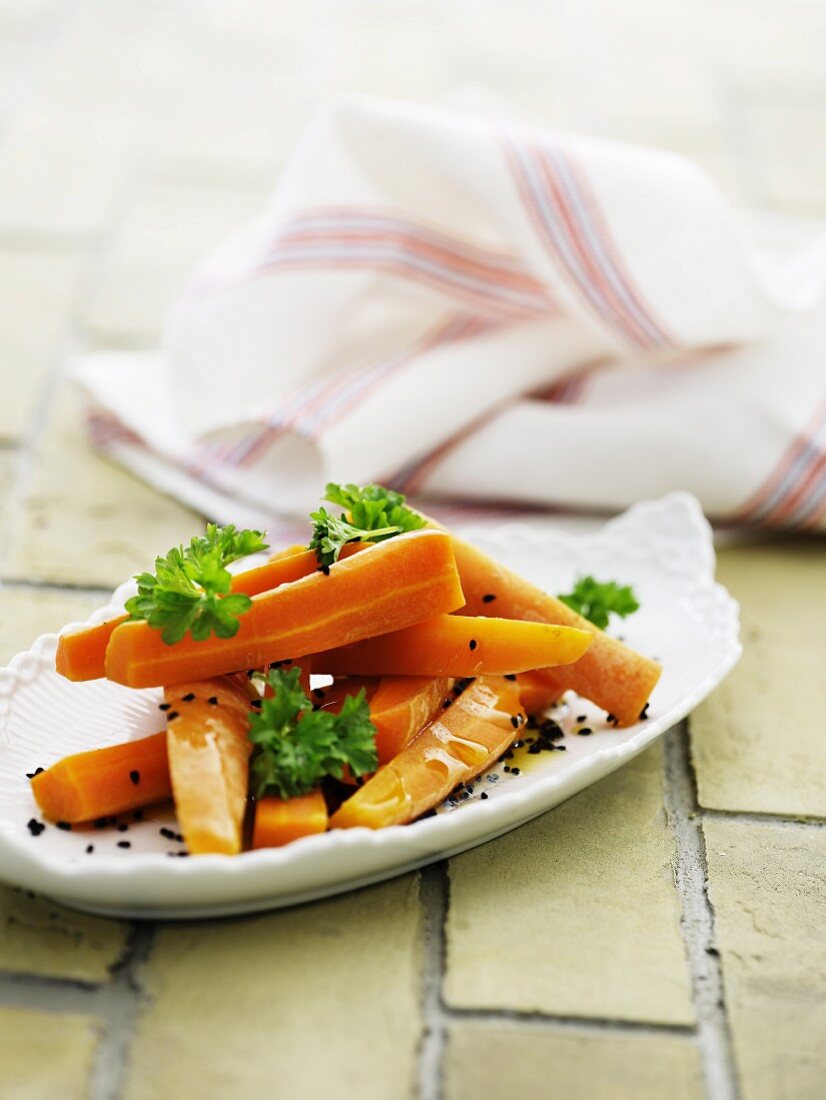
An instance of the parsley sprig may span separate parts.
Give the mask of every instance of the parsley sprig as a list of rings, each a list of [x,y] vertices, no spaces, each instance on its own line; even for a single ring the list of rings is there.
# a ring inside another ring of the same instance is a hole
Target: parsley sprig
[[[363,688],[355,695],[346,696],[338,714],[322,710],[315,710],[299,682],[299,668],[289,670],[271,669],[265,679],[275,694],[263,700],[259,712],[252,716],[249,737],[254,745],[251,767],[252,789],[257,799],[272,791],[284,799],[305,795],[315,788],[328,776],[341,780],[347,765],[354,776],[360,776],[375,770],[378,765],[375,734]]]
[[[314,527],[309,549],[315,550],[320,568],[325,571],[336,562],[345,544],[356,541],[379,542],[404,532],[423,528],[426,522],[419,514],[407,506],[405,495],[375,484],[360,487],[353,484],[342,485],[328,483],[325,490],[325,500],[343,507],[346,511],[337,517],[324,507],[310,514]]]
[[[614,581],[599,582],[593,576],[587,575],[578,579],[571,593],[559,596],[560,600],[599,628],[604,629],[608,626],[611,613],[624,618],[638,610],[640,606],[630,586],[621,586]]]
[[[234,525],[223,527],[208,523],[205,536],[194,536],[189,545],[172,548],[166,556],[156,558],[154,574],[146,572],[135,576],[139,592],[125,603],[131,621],[144,620],[153,628],[160,630],[163,642],[169,645],[178,643],[189,631],[195,641],[205,640],[213,632],[220,638],[234,637],[239,627],[238,616],[249,610],[251,597],[240,593],[230,594],[231,575],[225,566],[243,557],[267,548],[261,532],[253,530],[237,531]]]

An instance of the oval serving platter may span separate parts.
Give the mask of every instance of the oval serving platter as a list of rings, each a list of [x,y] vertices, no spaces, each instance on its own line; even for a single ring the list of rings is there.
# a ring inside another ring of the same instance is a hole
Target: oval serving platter
[[[53,671],[57,635],[44,635],[0,672],[0,880],[46,894],[74,908],[111,916],[179,918],[212,917],[288,906],[379,881],[489,841],[546,811],[625,764],[686,715],[724,678],[740,657],[738,605],[713,578],[715,560],[710,529],[694,497],[677,492],[655,502],[638,504],[594,535],[568,535],[553,529],[511,524],[462,529],[462,536],[551,592],[567,591],[579,574],[588,573],[633,584],[642,607],[620,630],[627,643],[662,662],[664,671],[643,720],[620,731],[607,724],[605,713],[571,695],[551,713],[564,732],[563,749],[527,756],[519,749],[509,765],[520,765],[517,776],[497,765],[475,782],[472,795],[450,800],[434,815],[413,824],[380,830],[340,830],[305,838],[280,849],[182,859],[171,810],[146,811],[141,820],[127,819],[129,830],[78,828],[67,832],[52,826],[32,837],[26,823],[39,816],[26,775],[70,753],[147,735],[159,730],[159,690],[135,691],[104,681],[72,684]],[[98,622],[118,612],[134,588],[127,583],[88,622]],[[593,732],[588,736],[576,735],[583,725]]]

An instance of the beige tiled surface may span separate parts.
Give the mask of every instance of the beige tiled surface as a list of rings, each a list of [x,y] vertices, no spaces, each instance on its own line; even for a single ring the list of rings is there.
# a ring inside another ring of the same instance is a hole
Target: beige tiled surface
[[[496,1024],[461,1022],[450,1026],[445,1057],[445,1100],[462,1100],[467,1097],[506,1098],[510,1100],[536,1100],[540,1097],[580,1100],[701,1100],[703,1093],[700,1061],[696,1047],[685,1037],[640,1035],[632,1033],[610,1034],[574,1029],[555,1032],[534,1027],[521,1027],[506,1023]]]
[[[0,1008],[0,1066],[2,1070],[2,1094],[5,1100],[51,1100],[54,1096],[66,1100],[84,1100],[88,1095],[88,1085],[96,1043],[96,1030],[102,1022],[80,1015],[64,1015]]]
[[[411,1095],[420,1023],[421,915],[416,876],[407,876],[383,885],[275,915],[230,922],[164,928],[142,979],[148,1000],[132,1049],[126,1094],[131,1100],[153,1100],[160,1096],[197,1096],[206,1100],[245,1100],[273,1094],[313,1098],[349,1096],[373,1100],[404,1100]]]
[[[692,1024],[694,1019],[688,971],[679,926],[679,904],[671,872],[672,839],[663,808],[661,747],[655,745],[636,761],[555,810],[489,846],[480,847],[450,861],[450,906],[448,915],[445,996],[449,1005],[463,1008],[508,1009],[557,1015]],[[490,906],[491,886],[497,891],[497,905]]]
[[[740,1075],[744,1100],[816,1100],[823,1095],[826,1078],[826,995],[826,829],[797,825],[751,824],[735,820],[706,822],[705,828],[711,899],[715,911],[734,1052]]]
[[[746,1100],[823,1094],[826,969],[822,933],[824,788],[822,635],[823,543],[725,551],[720,574],[742,602],[746,656],[734,676],[693,718],[689,756],[684,730],[626,770],[509,837],[434,869],[344,898],[281,914],[193,926],[126,926],[68,913],[47,901],[0,889],[0,1006],[0,1058],[0,1094],[38,1098],[286,1095],[360,1097],[557,1096]],[[85,616],[106,590],[194,529],[199,518],[92,454],[83,437],[76,398],[61,379],[68,354],[102,346],[150,347],[157,341],[165,309],[200,251],[256,209],[316,106],[329,95],[365,91],[433,101],[470,85],[544,123],[676,149],[698,160],[737,200],[796,214],[826,214],[826,7],[810,0],[579,0],[321,0],[276,4],[268,0],[0,0],[0,506],[5,505],[0,560],[0,658],[6,659],[43,631]]]
[[[717,575],[742,604],[743,659],[727,681],[690,718],[691,740],[701,805],[709,808],[826,817],[826,753],[823,749],[826,708],[826,678],[822,675],[826,653],[826,565],[821,544],[798,541],[755,549],[747,546],[722,552]]]

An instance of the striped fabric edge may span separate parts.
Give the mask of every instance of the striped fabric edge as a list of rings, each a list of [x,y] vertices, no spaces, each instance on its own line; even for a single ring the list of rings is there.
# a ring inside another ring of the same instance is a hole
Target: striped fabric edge
[[[625,346],[635,351],[649,353],[672,351],[678,344],[655,319],[621,261],[618,249],[582,168],[559,142],[538,144],[508,132],[502,136],[502,146],[519,195],[533,227],[556,268],[602,327],[610,331]]]
[[[323,379],[299,391],[260,425],[233,445],[231,453],[222,457],[227,465],[249,467],[259,461],[267,450],[286,434],[295,433],[316,442],[325,431],[423,355],[445,344],[475,338],[497,330],[502,326],[489,318],[460,313],[444,318],[414,345],[378,362],[331,379]]]
[[[810,421],[787,448],[772,471],[757,490],[732,517],[734,522],[750,526],[807,529],[818,527],[826,515],[826,402],[824,402]]]
[[[472,307],[475,311],[507,319],[534,319],[557,311],[547,287],[528,270],[516,254],[479,246],[397,214],[371,208],[341,206],[312,208],[287,220],[241,279],[222,282],[220,275],[201,276],[190,285],[186,293],[195,295],[283,270],[374,270],[409,279]]]

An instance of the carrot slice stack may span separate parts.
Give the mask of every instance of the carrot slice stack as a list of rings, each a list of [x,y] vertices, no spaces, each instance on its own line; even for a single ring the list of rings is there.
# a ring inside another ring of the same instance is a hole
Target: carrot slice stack
[[[163,731],[149,737],[65,757],[46,770],[34,776],[31,781],[33,794],[44,815],[51,820],[78,823],[127,812],[149,804],[168,800],[172,794],[167,758],[167,734]]]
[[[659,679],[661,668],[658,663],[641,655],[597,628],[563,603],[461,539],[453,538],[453,544],[466,602],[459,615],[494,615],[506,618],[558,624],[589,631],[592,635],[592,644],[579,660],[563,668],[542,669],[542,675],[551,693],[557,696],[570,688],[613,714],[621,726],[635,723]]]
[[[100,678],[105,675],[105,655],[110,640],[116,628],[128,620],[125,615],[59,637],[55,661],[56,671],[67,679],[77,682]],[[268,591],[314,573],[318,566],[315,552],[299,547],[291,547],[261,566],[235,575],[232,580],[231,591],[252,596]],[[346,558],[366,547],[364,543],[345,544],[340,557]]]
[[[352,674],[367,675],[388,674],[414,676],[468,676],[516,673],[540,667],[577,661],[591,643],[592,634],[580,629],[533,622],[466,616],[440,615],[414,625],[331,652],[318,654],[315,667],[320,672],[336,675]]]
[[[333,565],[328,575],[316,573],[252,598],[252,607],[241,616],[239,630],[231,640],[214,637],[198,642],[188,636],[171,647],[164,644],[159,633],[143,622],[123,623],[113,633],[106,652],[106,674],[112,680],[133,687],[161,686],[200,679],[310,654],[358,641],[462,606],[464,599],[458,580],[450,537],[440,532],[419,529],[382,542]]]
[[[178,820],[188,848],[191,854],[214,853],[235,854],[241,850],[241,836],[248,789],[248,762],[251,746],[248,739],[250,699],[245,677],[233,676],[181,684],[164,690],[165,703],[169,706],[167,740],[168,761]]]
[[[456,700],[453,705],[428,726],[397,756],[381,768],[339,808],[330,821],[331,827],[345,828],[363,826],[374,829],[408,823],[438,804],[459,784],[473,779],[488,767],[512,742],[525,719],[520,707],[517,684],[501,677],[487,676],[475,680]]]

